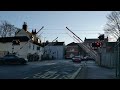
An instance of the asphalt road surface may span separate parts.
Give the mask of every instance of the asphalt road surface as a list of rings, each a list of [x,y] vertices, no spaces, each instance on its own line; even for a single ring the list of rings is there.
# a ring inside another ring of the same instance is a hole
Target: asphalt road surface
[[[71,78],[74,73],[80,68],[82,63],[75,63],[71,61],[73,60],[49,60],[51,61],[46,61],[32,62],[28,62],[28,64],[26,65],[1,65],[0,68],[0,79],[67,79]]]

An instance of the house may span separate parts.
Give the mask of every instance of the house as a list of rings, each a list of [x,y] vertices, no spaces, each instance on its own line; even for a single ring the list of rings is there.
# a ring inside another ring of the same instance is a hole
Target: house
[[[45,48],[44,46],[44,57],[48,57],[45,59],[51,59],[60,60],[64,59],[65,50],[65,46],[64,42],[60,42],[56,41],[57,42],[46,42],[49,44],[46,44]]]
[[[83,49],[77,44],[79,43],[71,42],[73,43],[68,43],[70,44],[66,45],[66,51],[65,49],[66,53],[65,58],[68,59],[70,59],[74,56],[79,56],[77,55],[84,56],[85,54],[85,53]]]
[[[50,42],[47,44],[46,45],[44,48],[44,53],[45,55],[49,55],[49,58],[56,59],[57,60],[64,59],[64,55],[65,51],[64,53],[65,49],[65,45],[64,42],[60,42],[56,41],[58,42]]]
[[[36,29],[34,32],[32,29],[32,32],[29,32],[27,29],[27,24],[24,22],[22,29],[20,29],[16,32],[14,37],[6,37],[2,38],[1,36],[0,41],[0,52],[6,52],[13,53],[13,52],[20,57],[27,58],[31,61],[37,60],[41,60],[41,56],[43,53],[43,48],[41,46],[41,41],[36,35]],[[12,42],[14,40],[18,40],[20,41],[20,45],[13,45]]]

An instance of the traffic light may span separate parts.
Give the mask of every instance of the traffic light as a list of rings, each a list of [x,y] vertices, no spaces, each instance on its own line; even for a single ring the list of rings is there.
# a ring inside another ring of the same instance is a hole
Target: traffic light
[[[104,40],[104,34],[100,35],[99,38],[98,36],[99,40]]]
[[[101,45],[101,43],[100,42],[96,42],[96,47],[100,47]]]
[[[12,43],[12,45],[20,45],[20,41],[18,40],[13,40]]]
[[[95,43],[92,43],[92,47],[96,47]]]
[[[99,42],[94,42],[93,44],[92,42],[92,47],[100,47],[101,45],[101,43]]]

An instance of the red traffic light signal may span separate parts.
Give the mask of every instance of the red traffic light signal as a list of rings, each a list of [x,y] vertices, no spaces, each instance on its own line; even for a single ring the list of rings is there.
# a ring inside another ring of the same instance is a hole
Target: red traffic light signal
[[[100,47],[101,45],[101,43],[99,42],[94,42],[93,44],[92,42],[92,47]]]
[[[96,47],[100,47],[101,45],[100,41],[99,43],[98,41],[96,44]]]

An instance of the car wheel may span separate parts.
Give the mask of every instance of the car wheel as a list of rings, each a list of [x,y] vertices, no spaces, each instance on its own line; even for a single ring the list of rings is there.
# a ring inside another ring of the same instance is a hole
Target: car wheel
[[[22,65],[26,65],[26,62],[21,62]]]

